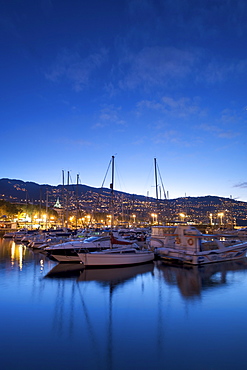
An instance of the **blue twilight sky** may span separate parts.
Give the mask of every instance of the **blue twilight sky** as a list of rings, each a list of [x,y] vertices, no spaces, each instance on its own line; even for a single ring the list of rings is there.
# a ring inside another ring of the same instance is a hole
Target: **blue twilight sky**
[[[170,197],[214,195],[234,198],[247,201],[247,168],[246,164],[247,108],[247,2],[243,0],[37,0],[1,0],[0,5],[1,54],[0,63],[0,76],[1,96],[0,100],[1,146],[2,157],[0,177],[57,185],[62,182],[62,170],[70,172],[71,179],[75,184],[78,173],[82,184],[97,187],[101,186],[112,155],[116,156],[116,169],[115,188],[120,191],[155,196],[154,177],[154,158],[156,158],[164,186]],[[109,186],[110,178],[104,185]]]

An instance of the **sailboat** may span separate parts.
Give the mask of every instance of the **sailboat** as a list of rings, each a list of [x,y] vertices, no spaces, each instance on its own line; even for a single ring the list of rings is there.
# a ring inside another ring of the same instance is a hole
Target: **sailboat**
[[[121,247],[108,249],[103,251],[88,253],[78,253],[79,258],[83,263],[85,267],[92,266],[96,267],[97,266],[118,266],[135,265],[153,261],[154,259],[154,253],[149,250],[139,250],[133,246],[131,247]]]
[[[116,240],[114,241],[111,237],[111,243],[110,248],[105,250],[88,253],[78,253],[78,255],[85,267],[90,266],[119,266],[134,265],[149,262],[154,260],[154,252],[149,250],[141,250],[138,246],[134,244],[130,245],[129,243],[125,242],[126,243],[121,242],[117,243],[122,246],[112,248],[113,243],[116,244]],[[112,181],[110,185],[111,193],[111,206],[112,212],[111,223],[111,227],[113,230],[113,219],[114,215],[113,208],[114,184],[114,156],[112,156],[112,162],[111,160],[112,168]]]

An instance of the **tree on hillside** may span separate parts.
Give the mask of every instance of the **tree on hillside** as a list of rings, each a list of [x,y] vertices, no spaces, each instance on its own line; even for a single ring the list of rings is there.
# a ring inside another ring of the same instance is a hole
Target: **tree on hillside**
[[[16,215],[20,212],[20,208],[14,204],[11,203],[4,200],[0,200],[0,217],[6,216],[8,217],[12,217]]]

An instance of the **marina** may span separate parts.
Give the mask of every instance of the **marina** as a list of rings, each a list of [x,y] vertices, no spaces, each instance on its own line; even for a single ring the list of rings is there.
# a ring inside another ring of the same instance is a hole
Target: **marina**
[[[78,369],[141,369],[245,369],[246,355],[247,324],[246,320],[247,302],[245,298],[247,285],[247,262],[245,258],[200,266],[178,266],[158,260],[135,266],[97,268],[85,269],[81,263],[59,263],[50,259],[39,251],[17,243],[12,239],[0,238],[1,329],[1,369]]]
[[[247,314],[247,203],[245,169],[247,125],[246,81],[247,77],[246,36],[247,3],[242,0],[220,1],[139,1],[71,1],[42,0],[38,1],[1,1],[1,8],[1,136],[2,152],[0,190],[0,370],[246,370]]]

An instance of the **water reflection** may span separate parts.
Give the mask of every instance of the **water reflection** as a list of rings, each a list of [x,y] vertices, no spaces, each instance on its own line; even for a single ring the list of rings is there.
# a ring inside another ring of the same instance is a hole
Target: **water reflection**
[[[149,263],[141,265],[126,267],[95,269],[86,269],[82,270],[77,281],[81,283],[95,282],[104,289],[105,292],[108,292],[108,301],[107,306],[108,312],[105,316],[106,324],[107,325],[105,338],[106,342],[105,361],[104,359],[105,367],[110,370],[113,369],[114,359],[114,343],[113,339],[116,328],[114,328],[114,322],[117,328],[119,324],[114,319],[114,303],[113,301],[115,290],[134,280],[138,277],[149,274],[153,275],[154,267],[154,263]],[[93,325],[92,316],[91,318],[81,290],[80,290],[82,306],[91,340],[92,344],[95,349],[97,348],[96,344],[97,336]],[[98,361],[97,367],[99,366],[102,360],[99,353],[95,353],[95,357]]]
[[[8,242],[8,247],[6,242],[6,248],[4,248],[4,244],[0,245],[2,246],[1,250],[5,252],[4,253],[1,257],[5,257],[6,255],[10,255],[11,266],[14,267],[14,266],[17,262],[17,266],[18,265],[20,270],[22,270],[23,264],[23,259],[26,251],[26,247],[23,245],[16,245],[14,241],[10,241],[12,242]]]
[[[167,283],[173,285],[177,285],[181,293],[184,298],[189,299],[195,297],[200,297],[203,290],[211,288],[215,288],[224,285],[228,284],[227,275],[231,272],[245,270],[247,270],[247,260],[245,257],[244,259],[235,261],[228,261],[199,266],[175,266],[167,265],[163,263],[157,263],[157,267],[162,273],[164,278]]]
[[[59,263],[53,267],[46,275],[45,278],[65,278],[63,279],[70,278],[77,278],[80,274],[81,271],[85,269],[84,268],[83,264],[77,263]]]
[[[78,329],[78,324],[83,326],[83,333],[86,339],[88,351],[92,354],[89,360],[92,368],[105,369],[109,370],[113,369],[114,358],[117,354],[113,339],[119,327],[117,308],[123,309],[119,307],[118,296],[115,301],[116,306],[114,311],[114,297],[116,292],[128,283],[128,286],[136,280],[148,275],[152,278],[155,267],[153,263],[149,263],[142,265],[129,267],[92,269],[84,269],[82,265],[78,264],[58,264],[54,267],[46,274],[45,279],[52,282],[57,282],[56,300],[54,308],[53,321],[53,330],[61,337],[67,332],[71,341],[75,335]],[[115,345],[120,341],[117,335]],[[83,355],[87,357],[87,352]]]
[[[112,287],[116,287],[121,285],[130,280],[134,279],[138,275],[149,273],[153,273],[154,269],[154,263],[148,263],[140,265],[136,266],[120,267],[113,268],[83,269],[80,274],[78,281],[83,282],[94,281],[99,283],[103,286],[109,285]]]
[[[0,264],[5,266],[8,270],[10,268],[22,272],[24,267],[26,267],[30,264],[34,262],[38,267],[41,273],[44,269],[45,260],[47,265],[52,266],[54,265],[54,262],[47,259],[42,253],[33,251],[34,250],[29,249],[23,244],[18,244],[11,240],[0,238]]]
[[[144,274],[148,272],[153,272],[154,268],[154,263],[149,263],[136,266],[119,267],[107,268],[95,268],[85,269],[83,264],[77,263],[59,263],[51,269],[46,275],[45,278],[66,278],[64,279],[77,278],[77,282],[81,282],[94,281],[106,286],[106,282],[116,286],[124,283],[125,281],[133,279],[136,276],[140,274]]]
[[[247,302],[245,298],[247,283],[247,260],[218,263],[197,267],[178,267],[158,262],[130,267],[103,269],[85,269],[79,264],[59,264],[40,254],[35,253],[10,241],[2,243],[0,239],[0,315],[1,367],[10,370],[20,368],[42,370],[47,367],[60,370],[83,368],[93,370],[167,369],[171,370],[184,369],[243,369],[246,362],[247,323],[246,318]],[[37,334],[42,345],[37,345]],[[13,357],[13,345],[16,349]],[[239,364],[236,364],[236,353]]]

